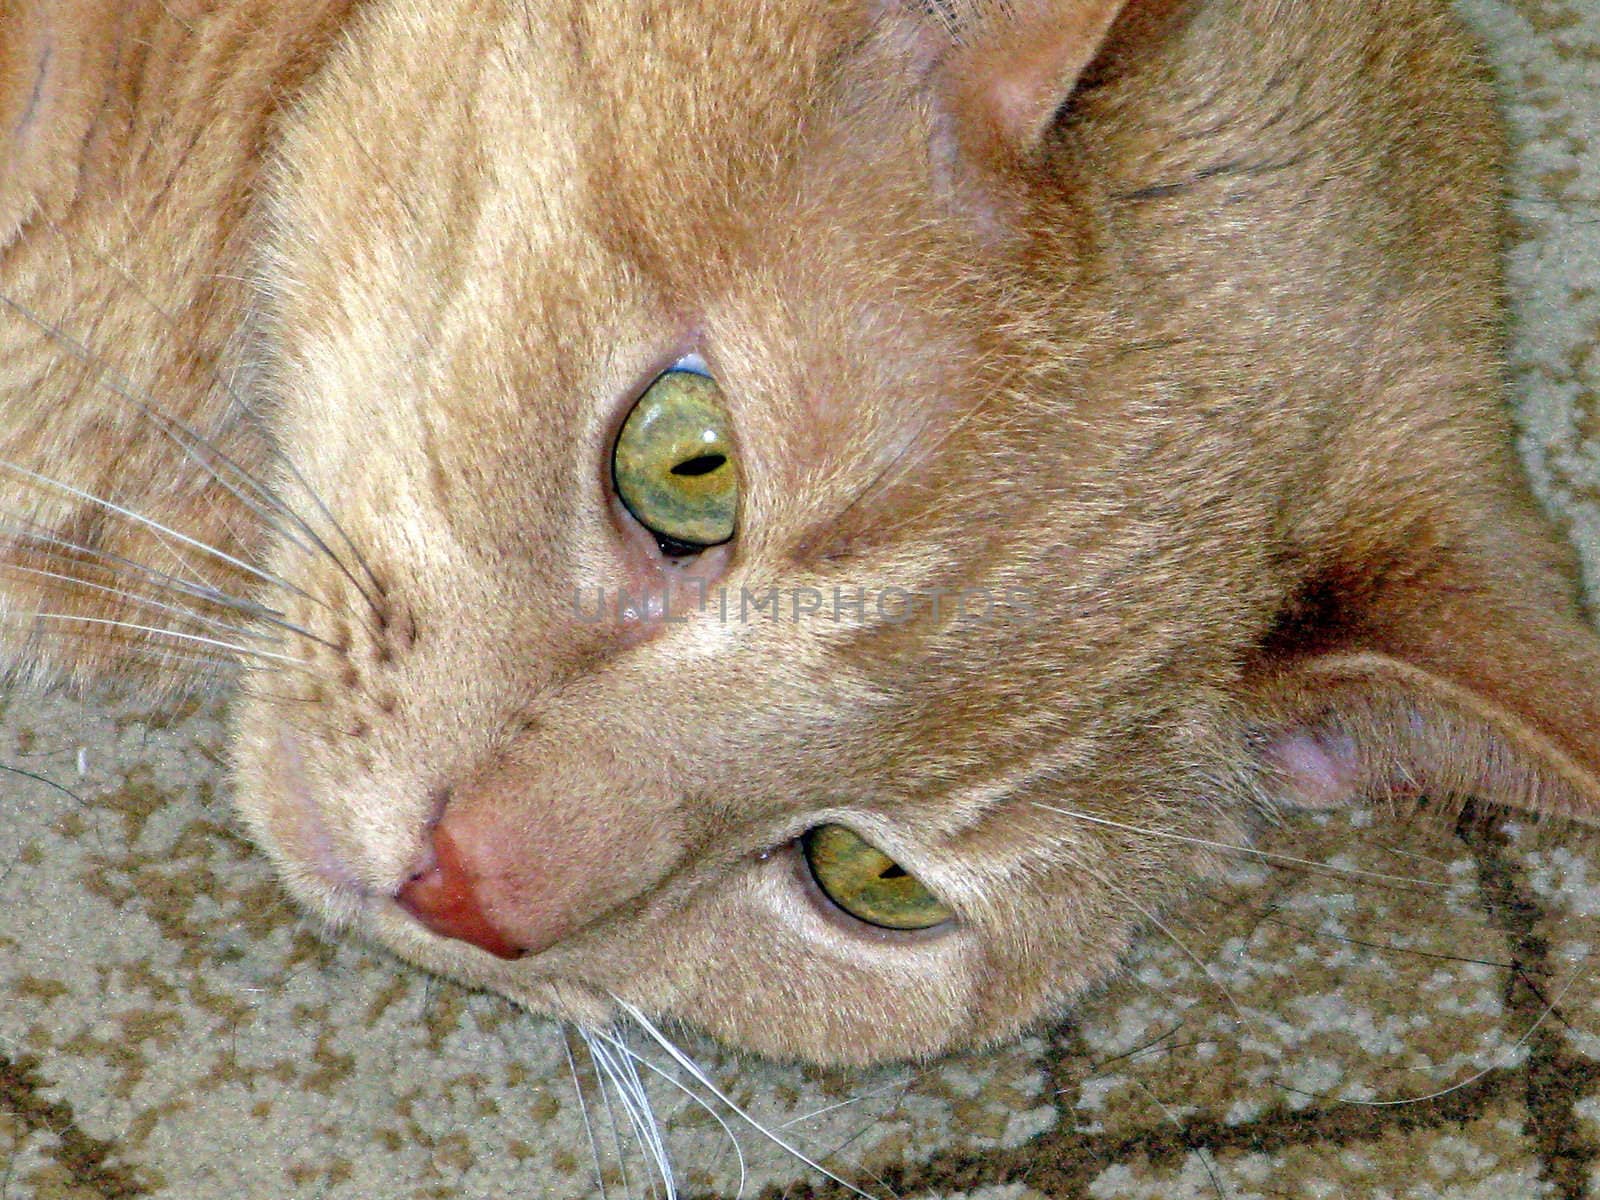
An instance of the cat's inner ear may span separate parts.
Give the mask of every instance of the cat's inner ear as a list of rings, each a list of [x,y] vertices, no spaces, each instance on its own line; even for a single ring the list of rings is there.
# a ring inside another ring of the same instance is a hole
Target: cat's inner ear
[[[923,45],[933,47],[935,100],[950,124],[954,153],[989,168],[1026,160],[1043,140],[1083,74],[1099,54],[1128,0],[922,0]]]
[[[1249,730],[1277,799],[1318,807],[1386,796],[1423,796],[1440,801],[1478,799],[1600,823],[1600,640],[1579,614],[1559,570],[1542,566],[1536,543],[1513,541],[1479,555],[1419,550],[1413,560],[1351,563],[1311,579],[1246,671]]]

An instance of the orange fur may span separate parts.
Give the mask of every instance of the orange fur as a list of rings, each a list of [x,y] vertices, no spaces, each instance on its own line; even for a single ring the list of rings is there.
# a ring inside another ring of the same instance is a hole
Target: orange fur
[[[581,1019],[605,1014],[611,994],[763,1051],[839,1062],[923,1054],[1012,1033],[1102,979],[1146,919],[1274,803],[1329,803],[1414,785],[1593,820],[1600,809],[1600,646],[1577,612],[1567,557],[1526,496],[1500,409],[1499,138],[1481,66],[1439,4],[986,3],[388,0],[118,7],[76,1],[0,8],[0,129],[11,131],[0,272],[6,359],[0,459],[111,499],[265,570],[272,583],[14,472],[0,478],[0,508],[34,522],[7,542],[1,597],[19,658],[95,670],[173,645],[160,635],[63,638],[35,610],[134,618],[138,604],[82,585],[119,578],[111,554],[255,596],[240,636],[271,634],[298,666],[250,656],[234,737],[238,808],[299,899],[424,965]],[[690,349],[703,354],[727,396],[743,489],[738,538],[687,563],[664,559],[612,500],[606,462],[621,413],[653,375]],[[896,937],[831,914],[806,883],[792,840],[823,821],[850,825],[937,891],[960,919],[940,934]],[[839,620],[577,612],[583,590],[692,598],[720,586],[738,595],[978,591],[1004,601],[981,613],[923,602],[903,621],[868,603]],[[395,904],[441,820],[470,861],[488,919],[541,951],[509,962],[426,930]],[[119,390],[202,432],[296,511],[268,527]],[[72,33],[81,77],[39,92],[39,47]],[[71,585],[26,572],[64,560],[37,532],[72,541]],[[80,130],[76,155],[43,154],[49,131]]]

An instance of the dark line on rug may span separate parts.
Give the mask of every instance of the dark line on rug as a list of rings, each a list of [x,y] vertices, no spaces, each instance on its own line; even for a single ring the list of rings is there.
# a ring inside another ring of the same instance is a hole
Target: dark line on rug
[[[1056,1200],[1087,1200],[1091,1183],[1110,1166],[1134,1162],[1150,1167],[1179,1167],[1188,1155],[1203,1151],[1215,1158],[1231,1153],[1262,1154],[1299,1146],[1324,1145],[1334,1147],[1363,1144],[1393,1133],[1411,1133],[1464,1124],[1493,1106],[1520,1103],[1526,1086],[1520,1073],[1505,1071],[1492,1073],[1441,1097],[1389,1109],[1342,1105],[1298,1110],[1276,1109],[1251,1122],[1231,1125],[1212,1118],[1194,1118],[1179,1126],[1164,1122],[1121,1135],[1082,1134],[1070,1128],[1070,1115],[1064,1114],[1065,1123],[1014,1149],[995,1151],[949,1151],[879,1172],[861,1182],[862,1190],[887,1196],[943,1191],[961,1192],[1019,1182]],[[853,1193],[838,1184],[798,1181],[767,1186],[756,1200],[851,1200]],[[684,1200],[734,1200],[731,1193],[695,1193]]]
[[[1559,1011],[1539,1022],[1551,999],[1540,992],[1541,983],[1556,978],[1547,940],[1535,931],[1542,911],[1498,824],[1498,810],[1485,814],[1468,804],[1458,816],[1455,833],[1478,860],[1482,901],[1491,920],[1506,936],[1512,961],[1505,987],[1505,1015],[1525,1029],[1539,1024],[1527,1041],[1528,1061],[1521,1067],[1495,1070],[1440,1095],[1408,1104],[1380,1107],[1338,1103],[1295,1110],[1280,1106],[1247,1123],[1228,1124],[1216,1118],[1192,1117],[1180,1126],[1164,1121],[1120,1135],[1076,1133],[1069,1104],[1061,1105],[1060,1124],[1012,1150],[995,1151],[950,1150],[888,1169],[861,1183],[863,1190],[888,1195],[958,1192],[1019,1182],[1055,1200],[1087,1200],[1092,1182],[1112,1165],[1137,1162],[1152,1168],[1178,1168],[1188,1155],[1204,1151],[1216,1161],[1231,1153],[1256,1154],[1320,1145],[1338,1148],[1465,1125],[1498,1107],[1526,1110],[1526,1135],[1561,1200],[1581,1200],[1600,1155],[1600,1142],[1586,1134],[1574,1110],[1575,1101],[1600,1087],[1600,1064],[1566,1048]],[[768,1185],[757,1200],[851,1200],[853,1193],[838,1184],[798,1179],[786,1185]],[[1065,1064],[1086,1054],[1070,1022],[1053,1034],[1056,1070],[1049,1070],[1054,1092],[1071,1095],[1073,1079]],[[686,1200],[734,1200],[724,1193],[697,1193]]]
[[[1524,1080],[1527,1132],[1548,1180],[1561,1200],[1581,1200],[1589,1195],[1588,1181],[1600,1156],[1600,1143],[1586,1131],[1575,1110],[1576,1100],[1589,1096],[1600,1079],[1600,1065],[1570,1049],[1563,1035],[1560,1009],[1548,1012],[1551,1001],[1533,981],[1559,980],[1560,973],[1551,959],[1549,942],[1536,928],[1545,914],[1520,865],[1511,857],[1509,838],[1500,826],[1498,809],[1481,816],[1469,804],[1458,819],[1456,833],[1477,859],[1481,890],[1492,921],[1507,935],[1515,969],[1508,973],[1503,996],[1506,1012],[1517,1016],[1532,1032],[1525,1042],[1529,1060],[1518,1074]]]
[[[40,1060],[27,1054],[16,1060],[0,1054],[0,1110],[14,1115],[28,1133],[53,1136],[56,1144],[45,1151],[81,1188],[107,1200],[138,1200],[151,1194],[130,1169],[107,1164],[116,1148],[113,1143],[90,1137],[77,1126],[73,1109],[66,1102],[45,1099],[46,1082],[39,1073]]]

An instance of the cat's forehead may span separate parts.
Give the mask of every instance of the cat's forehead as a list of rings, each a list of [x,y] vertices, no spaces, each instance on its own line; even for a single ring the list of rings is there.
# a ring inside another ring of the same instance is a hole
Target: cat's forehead
[[[364,479],[381,475],[383,496],[405,493],[455,514],[461,527],[531,538],[581,520],[628,401],[686,350],[701,352],[723,384],[743,478],[747,530],[771,533],[780,552],[809,563],[884,527],[901,531],[926,491],[893,486],[920,479],[951,494],[984,482],[957,468],[965,440],[983,438],[975,348],[995,299],[962,264],[975,256],[966,226],[931,194],[926,114],[915,102],[915,80],[867,4],[837,0],[740,6],[609,0],[603,3],[505,4],[495,21],[474,23],[431,6],[388,6],[355,36],[346,63],[324,75],[287,142],[277,182],[268,311],[291,397],[279,429],[307,473],[360,495]],[[476,487],[439,488],[436,481],[472,479]]]
[[[669,278],[683,269],[682,258],[706,259],[756,226],[770,241],[771,225],[846,189],[870,190],[890,147],[905,145],[885,124],[911,106],[909,80],[892,78],[870,5],[858,0],[816,0],[770,5],[728,5],[719,2],[663,3],[659,0],[609,0],[599,4],[574,2],[544,9],[526,61],[506,55],[508,93],[529,89],[529,119],[559,128],[574,155],[570,163],[586,191],[585,223],[623,258]],[[884,103],[893,94],[907,104]]]

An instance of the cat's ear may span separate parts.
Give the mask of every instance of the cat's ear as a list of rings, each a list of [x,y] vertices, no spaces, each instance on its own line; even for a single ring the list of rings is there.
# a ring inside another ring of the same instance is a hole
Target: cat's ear
[[[958,151],[971,160],[991,164],[1027,159],[1043,139],[1081,77],[1100,52],[1128,0],[925,0],[926,44],[937,44],[932,74],[938,102],[958,142]]]
[[[914,26],[916,55],[938,119],[941,156],[967,170],[991,174],[1030,161],[1085,72],[1104,47],[1128,0],[885,0],[897,20]]]
[[[1581,616],[1542,536],[1498,540],[1477,553],[1416,546],[1407,557],[1348,562],[1310,581],[1247,672],[1249,730],[1281,800],[1322,807],[1386,793],[1420,795],[1442,800],[1473,798],[1600,823],[1600,640]]]

